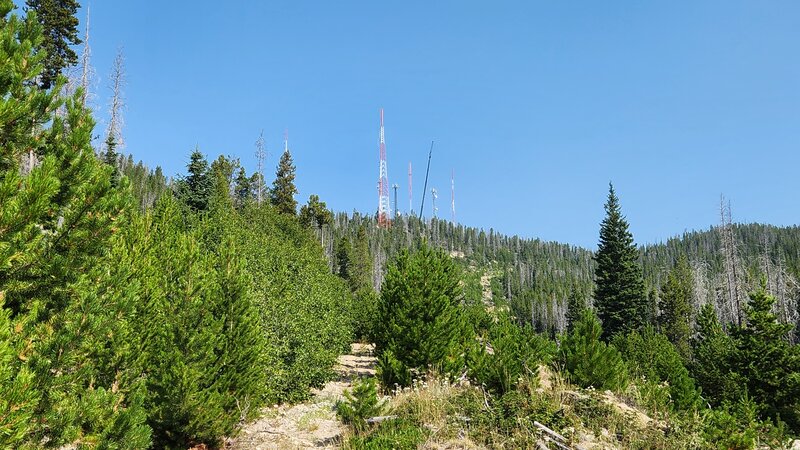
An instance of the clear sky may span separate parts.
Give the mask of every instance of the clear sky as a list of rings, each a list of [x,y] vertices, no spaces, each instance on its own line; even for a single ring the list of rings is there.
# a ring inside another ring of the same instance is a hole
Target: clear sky
[[[595,247],[609,180],[614,182],[637,242],[656,242],[690,229],[703,229],[717,222],[720,193],[731,199],[734,221],[754,221],[785,225],[798,223],[800,180],[800,1],[521,1],[517,2],[423,1],[104,1],[91,1],[93,64],[98,75],[96,104],[101,116],[106,113],[107,75],[117,47],[123,47],[127,68],[125,128],[126,151],[171,175],[181,173],[195,144],[211,158],[221,153],[238,156],[251,172],[254,168],[254,143],[263,128],[269,153],[267,177],[271,180],[282,146],[283,129],[288,127],[301,203],[315,192],[336,211],[375,212],[377,202],[379,108],[384,107],[390,183],[398,183],[401,210],[408,211],[407,166],[414,164],[414,208],[419,209],[428,146],[435,141],[429,186],[440,190],[440,217],[450,218],[450,172],[455,171],[457,221],[502,232]],[[431,215],[429,195],[424,215]]]

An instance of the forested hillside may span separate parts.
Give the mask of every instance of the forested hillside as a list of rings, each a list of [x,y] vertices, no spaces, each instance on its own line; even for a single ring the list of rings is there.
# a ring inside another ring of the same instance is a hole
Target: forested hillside
[[[494,292],[508,301],[521,321],[534,323],[539,331],[562,332],[566,327],[566,311],[570,301],[591,304],[596,266],[593,250],[560,243],[503,235],[492,230],[486,231],[436,219],[421,220],[415,216],[398,216],[390,229],[379,228],[374,217],[354,213],[350,215],[340,213],[323,229],[328,243],[326,250],[335,262],[338,247],[346,240],[349,247],[359,240],[359,229],[367,240],[374,269],[373,284],[376,289],[380,286],[385,265],[403,248],[414,248],[424,241],[449,252],[467,266],[493,275]],[[742,296],[759,286],[763,277],[767,283],[767,291],[777,297],[776,311],[783,322],[797,323],[800,318],[798,303],[800,296],[800,226],[782,228],[764,224],[727,224],[714,226],[707,230],[688,232],[658,244],[639,246],[639,257],[649,298],[651,316],[656,317],[661,288],[670,270],[682,256],[687,259],[692,271],[693,307],[697,311],[702,304],[709,303],[730,309],[730,290],[736,291],[741,305],[747,302]],[[734,318],[729,310],[723,322]]]

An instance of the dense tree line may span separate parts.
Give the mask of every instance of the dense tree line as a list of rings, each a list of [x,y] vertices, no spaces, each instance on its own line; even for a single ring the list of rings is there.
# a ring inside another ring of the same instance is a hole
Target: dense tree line
[[[84,105],[80,88],[73,96],[62,96],[65,78],[57,74],[49,87],[40,82],[50,63],[42,43],[43,24],[33,10],[23,18],[12,14],[12,2],[0,0],[0,56],[4,82],[0,83],[0,306],[0,446],[6,448],[76,447],[87,448],[186,448],[193,445],[219,445],[223,437],[234,435],[241,422],[255,416],[263,404],[301,399],[332,375],[333,362],[352,339],[350,290],[330,270],[317,239],[291,214],[283,214],[270,204],[258,205],[233,176],[237,162],[222,156],[209,165],[201,152],[192,153],[187,175],[169,183],[158,168],[154,171],[115,154],[113,145],[100,155],[91,147],[95,119]]]

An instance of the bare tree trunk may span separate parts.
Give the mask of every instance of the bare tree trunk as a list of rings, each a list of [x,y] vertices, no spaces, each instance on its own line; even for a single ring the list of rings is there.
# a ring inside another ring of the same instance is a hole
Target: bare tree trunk
[[[719,229],[720,236],[724,258],[724,270],[727,287],[727,304],[725,310],[730,313],[730,317],[726,317],[725,322],[734,322],[741,326],[742,322],[742,310],[741,306],[738,270],[739,263],[737,255],[736,243],[732,223],[730,202],[726,203],[724,197],[721,195],[720,204],[720,215],[721,223]]]
[[[122,134],[122,130],[124,123],[122,114],[122,110],[125,106],[124,102],[123,87],[125,83],[124,60],[123,54],[121,49],[119,49],[112,66],[112,71],[110,80],[112,92],[112,97],[110,107],[110,118],[107,133],[107,138],[112,137],[118,149],[124,147],[124,142]]]

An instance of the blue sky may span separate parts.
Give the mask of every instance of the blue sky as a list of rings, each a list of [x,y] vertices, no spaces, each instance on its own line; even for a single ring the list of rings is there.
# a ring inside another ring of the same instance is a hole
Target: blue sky
[[[263,128],[268,150],[268,179],[272,176],[282,145],[283,130],[288,127],[301,202],[315,192],[335,210],[373,212],[377,206],[378,148],[378,110],[384,107],[390,183],[399,183],[400,209],[407,211],[407,165],[414,166],[414,209],[418,209],[428,147],[435,140],[429,187],[440,189],[440,217],[449,218],[450,172],[455,170],[457,215],[459,222],[502,232],[595,247],[609,180],[614,182],[637,242],[656,242],[690,229],[703,229],[717,222],[720,193],[731,199],[735,221],[797,224],[800,155],[800,1],[729,1],[673,2],[520,1],[516,2],[187,1],[91,2],[93,64],[98,74],[96,106],[101,117],[105,114],[109,69],[117,47],[123,47],[127,66],[126,151],[169,174],[181,173],[195,144],[211,158],[221,153],[238,156],[249,169],[254,170],[254,143]],[[432,214],[428,197],[425,216]]]

